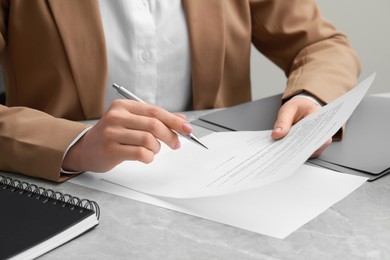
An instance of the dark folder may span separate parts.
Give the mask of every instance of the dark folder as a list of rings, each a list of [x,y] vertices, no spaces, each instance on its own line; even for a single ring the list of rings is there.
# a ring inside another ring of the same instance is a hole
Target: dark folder
[[[81,200],[75,197],[48,190],[23,182],[6,177],[0,176],[0,259],[33,259],[78,236],[98,224],[99,208],[95,202],[87,200]]]
[[[281,105],[282,94],[276,95],[250,102],[245,103],[205,115],[194,121],[192,123],[209,129],[215,131],[237,131],[268,130],[272,129],[279,109]]]
[[[390,98],[373,96],[365,96],[347,122],[343,140],[339,142],[334,142],[328,147],[320,158],[308,161],[308,163],[342,172],[360,175],[369,176],[372,181],[385,175],[390,172],[390,158],[389,154],[390,140],[390,118],[388,114],[390,110]],[[223,131],[268,130],[272,129],[279,109],[281,104],[281,94],[235,106],[211,113],[201,117],[192,123],[216,131]]]
[[[390,156],[389,152],[390,142],[390,117],[388,114],[390,110],[390,98],[375,96],[368,96],[363,99],[350,118],[347,123],[342,141],[332,143],[318,159],[312,160],[310,162],[319,166],[349,173],[366,174],[371,175],[371,181],[390,173]]]

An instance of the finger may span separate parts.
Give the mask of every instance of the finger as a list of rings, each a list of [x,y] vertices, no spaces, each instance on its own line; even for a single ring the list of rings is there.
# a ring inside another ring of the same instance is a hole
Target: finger
[[[139,162],[148,163],[146,164],[151,163],[154,159],[155,153],[154,153],[150,150],[142,146],[124,145],[118,145],[117,150],[118,153],[120,157],[119,157],[121,161],[132,160],[141,161]]]
[[[181,118],[182,119],[186,120],[187,122],[187,118],[186,115],[179,113],[175,113],[173,114]]]
[[[277,119],[276,119],[273,130],[271,135],[273,139],[278,139],[282,138],[287,135],[291,127],[294,122],[294,118],[297,112],[297,107],[295,106],[289,106],[286,102],[280,109],[278,113]]]
[[[117,142],[123,145],[140,146],[141,146],[151,151],[155,154],[156,154],[161,150],[161,145],[154,135],[148,132],[136,130],[116,130],[117,133],[115,133]]]
[[[125,120],[124,125],[128,130],[137,130],[145,133],[145,134],[149,133],[156,138],[167,144],[167,145],[173,149],[178,149],[180,146],[180,141],[176,133],[175,133],[164,124],[157,119],[148,117],[129,114],[128,118]],[[139,136],[140,138],[145,139],[147,143],[149,137]],[[139,142],[143,142],[140,139]]]
[[[126,109],[131,113],[143,116],[157,119],[165,125],[170,129],[174,130],[179,133],[187,135],[192,132],[192,128],[189,123],[182,118],[172,113],[171,113],[164,109],[159,107],[147,104],[127,100],[126,105]]]

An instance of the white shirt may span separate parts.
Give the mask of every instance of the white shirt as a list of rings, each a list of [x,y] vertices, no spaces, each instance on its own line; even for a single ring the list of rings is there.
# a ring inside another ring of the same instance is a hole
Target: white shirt
[[[191,78],[190,55],[188,31],[181,0],[99,0],[101,14],[106,41],[108,61],[108,79],[106,89],[106,109],[114,99],[119,97],[111,86],[114,82],[128,89],[147,103],[154,104],[173,112],[191,109]]]

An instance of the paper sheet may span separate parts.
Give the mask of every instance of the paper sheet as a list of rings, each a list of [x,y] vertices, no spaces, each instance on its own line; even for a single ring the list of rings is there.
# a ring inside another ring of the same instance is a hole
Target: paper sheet
[[[246,132],[217,132],[201,139],[210,148],[207,150],[194,144],[188,143],[178,150],[159,155],[150,165],[134,162],[125,162],[104,176],[105,180],[114,183],[148,194],[165,197],[180,198],[190,198],[223,195],[260,187],[288,177],[306,161],[312,153],[335,134],[348,119],[367,91],[374,79],[375,74],[341,97],[297,123],[286,137],[277,141],[272,140],[270,131]],[[118,174],[118,172],[127,172],[128,174]]]
[[[277,182],[262,187],[220,196],[186,199],[165,198],[152,196],[138,192],[120,185],[111,183],[104,180],[104,174],[85,173],[69,181],[70,182],[124,197],[192,215],[276,238],[283,239],[348,195],[364,183],[368,179],[362,177],[340,173],[307,165],[303,165],[289,177]],[[129,174],[123,172],[117,174]]]

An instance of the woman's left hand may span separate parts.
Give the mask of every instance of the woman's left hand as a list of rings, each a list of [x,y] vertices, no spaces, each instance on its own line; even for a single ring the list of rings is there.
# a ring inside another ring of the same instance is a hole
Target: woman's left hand
[[[309,99],[305,97],[296,96],[288,101],[282,105],[278,113],[277,119],[276,119],[272,133],[272,138],[276,140],[285,137],[291,129],[291,126],[298,122],[300,120],[317,110],[320,109],[320,105]],[[329,139],[316,151],[312,154],[311,158],[315,158],[319,157],[326,148],[332,143],[332,139]]]

